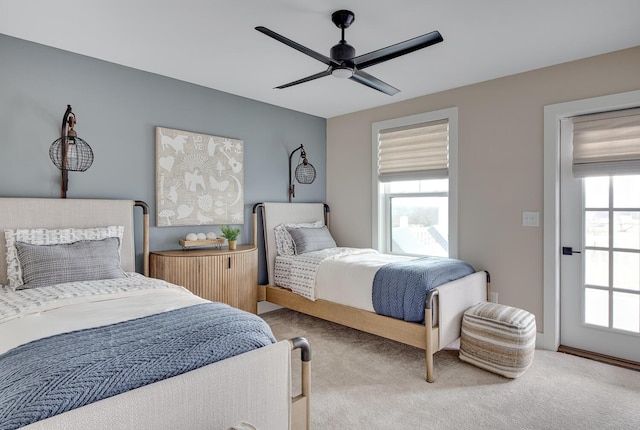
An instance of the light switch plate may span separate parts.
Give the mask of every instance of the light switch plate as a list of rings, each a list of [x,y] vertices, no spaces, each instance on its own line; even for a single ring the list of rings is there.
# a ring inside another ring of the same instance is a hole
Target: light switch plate
[[[523,211],[522,214],[522,225],[528,227],[539,227],[539,212],[537,211]]]
[[[496,303],[498,303],[498,293],[496,292],[489,292],[488,298],[489,302]]]

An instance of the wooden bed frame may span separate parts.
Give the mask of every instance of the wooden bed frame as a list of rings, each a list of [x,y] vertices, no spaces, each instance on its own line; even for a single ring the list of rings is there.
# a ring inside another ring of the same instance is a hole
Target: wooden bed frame
[[[440,344],[440,330],[434,315],[440,315],[442,308],[437,301],[439,293],[438,289],[431,290],[427,295],[425,306],[425,324],[412,323],[348,306],[319,299],[312,301],[281,287],[274,285],[258,285],[258,301],[266,301],[286,308],[396,341],[425,350],[426,372],[426,379],[429,383],[434,381],[433,359],[435,353],[446,346]],[[455,309],[450,309],[461,317],[464,311],[480,301],[486,300],[488,293],[488,272],[481,271],[467,277],[475,277],[473,281],[475,294],[460,302],[455,304]],[[258,218],[258,210],[264,211],[264,203],[258,203],[253,206],[253,241],[257,244]],[[326,204],[322,204],[324,209],[324,222],[330,229],[330,210]],[[318,220],[313,218],[305,219],[296,219],[294,214],[291,218],[282,222],[312,222]],[[267,233],[267,227],[264,220],[263,212],[263,226],[265,238],[265,253],[269,259]],[[445,285],[453,286],[464,283],[466,278]],[[313,204],[293,203],[289,205],[311,205]],[[477,291],[482,291],[479,297]]]
[[[238,424],[242,420],[262,419],[265,423],[251,422],[261,428],[285,422],[293,429],[310,429],[310,372],[311,354],[308,342],[303,338],[286,340],[161,381],[127,392],[36,422],[25,427],[29,429],[86,429],[137,428],[141,429],[210,428]],[[133,228],[133,207],[141,207],[143,211],[143,272],[148,275],[149,208],[144,202],[126,200],[12,198],[0,198],[0,284],[7,284],[4,228],[84,228],[114,225],[125,225],[121,251],[122,266],[125,271],[135,271],[135,250]],[[291,395],[291,352],[295,349],[301,349],[301,392],[289,401],[278,393]],[[229,419],[236,420],[227,425]],[[283,424],[277,428],[286,428]]]

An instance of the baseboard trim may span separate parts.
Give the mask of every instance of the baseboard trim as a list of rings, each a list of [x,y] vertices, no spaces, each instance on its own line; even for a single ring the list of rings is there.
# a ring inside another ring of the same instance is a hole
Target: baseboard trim
[[[626,368],[633,370],[640,371],[640,363],[632,361],[609,356],[593,352],[583,350],[576,348],[560,345],[557,352],[565,353],[610,364]]]

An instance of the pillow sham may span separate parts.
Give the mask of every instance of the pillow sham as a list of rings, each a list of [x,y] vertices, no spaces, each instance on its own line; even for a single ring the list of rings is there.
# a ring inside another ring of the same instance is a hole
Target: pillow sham
[[[317,221],[312,223],[286,223],[280,224],[274,228],[274,233],[276,244],[277,255],[284,256],[290,256],[295,255],[295,249],[293,241],[287,229],[288,228],[320,228],[324,226],[323,221]]]
[[[101,240],[110,237],[118,237],[120,246],[124,232],[124,226],[110,226],[106,227],[98,227],[81,229],[75,228],[53,229],[46,229],[42,228],[34,229],[5,229],[7,270],[7,278],[9,284],[14,290],[23,284],[21,266],[15,245],[17,241],[30,244],[39,245],[53,245],[77,242],[81,240]]]
[[[119,253],[120,239],[116,237],[112,237],[101,240],[84,240],[67,244],[51,245],[35,245],[22,242],[15,243],[19,260],[22,268],[23,284],[16,289],[18,290],[47,286],[70,282],[109,279],[127,277],[120,265],[120,257]]]
[[[316,251],[328,248],[334,248],[337,246],[329,231],[325,225],[320,228],[287,228],[287,230],[291,236],[294,244],[296,254],[302,254],[307,252]]]

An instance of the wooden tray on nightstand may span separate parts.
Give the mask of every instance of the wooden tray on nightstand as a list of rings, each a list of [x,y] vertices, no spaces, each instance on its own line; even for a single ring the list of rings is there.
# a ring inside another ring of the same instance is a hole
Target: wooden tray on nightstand
[[[210,246],[217,249],[221,249],[225,242],[225,238],[219,238],[211,240],[191,240],[179,239],[179,243],[184,249],[188,249],[194,247]]]

